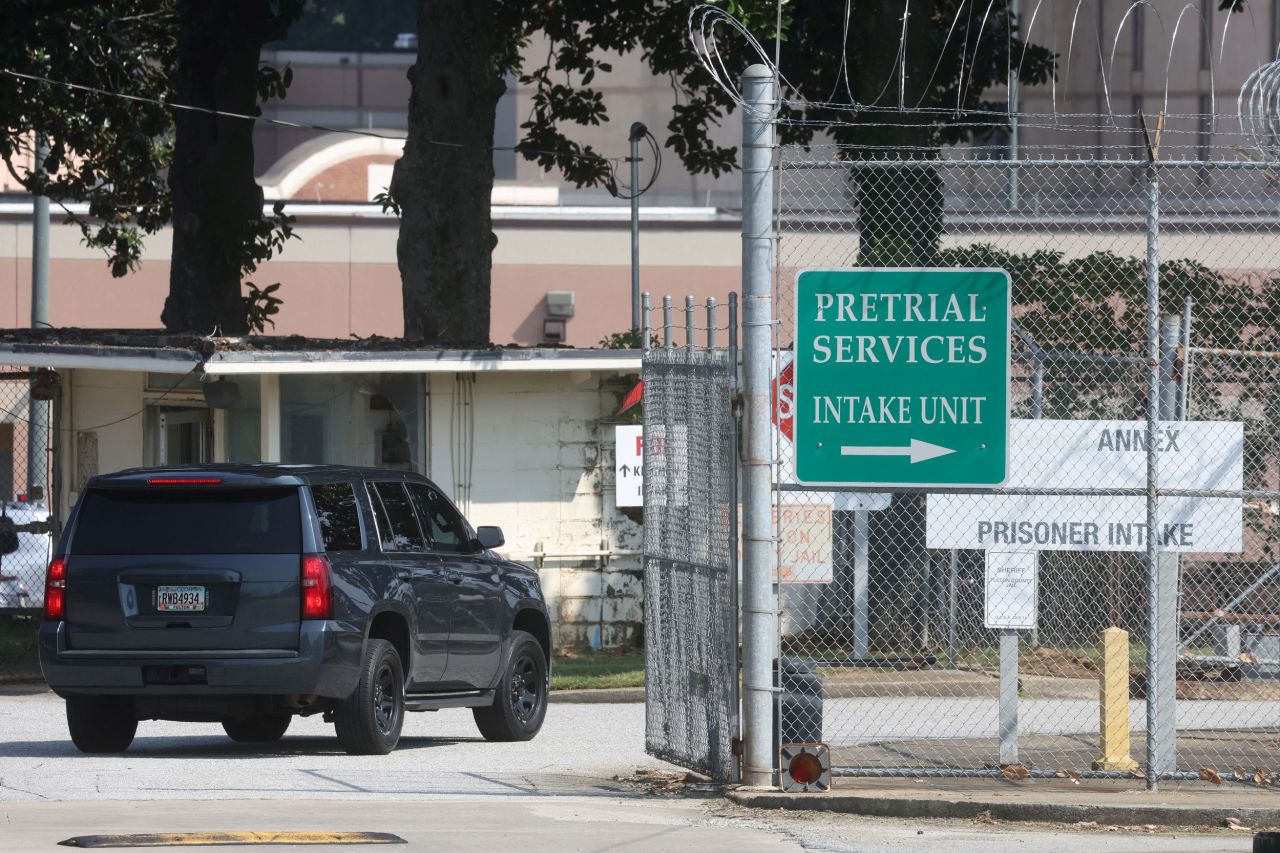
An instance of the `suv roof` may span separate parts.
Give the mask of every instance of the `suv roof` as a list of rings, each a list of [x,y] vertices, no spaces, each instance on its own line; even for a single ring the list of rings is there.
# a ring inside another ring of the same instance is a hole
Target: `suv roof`
[[[301,485],[312,481],[355,477],[375,479],[412,479],[431,482],[417,473],[380,468],[326,464],[236,463],[208,463],[204,464],[137,468],[95,476],[88,482],[87,487],[137,485],[157,476],[178,478],[183,477],[221,475],[229,485]]]

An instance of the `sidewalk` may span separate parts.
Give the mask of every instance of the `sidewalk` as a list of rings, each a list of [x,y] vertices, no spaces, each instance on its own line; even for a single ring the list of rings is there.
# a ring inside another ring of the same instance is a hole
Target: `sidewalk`
[[[1158,793],[1145,792],[1141,784],[1027,780],[1016,782],[985,779],[912,780],[835,779],[834,791],[826,794],[791,794],[755,789],[739,789],[728,792],[728,799],[745,807],[839,812],[868,816],[900,818],[948,818],[971,819],[985,816],[998,821],[1022,821],[1063,823],[1095,822],[1101,825],[1222,826],[1228,817],[1252,827],[1280,827],[1280,792],[1249,787],[1186,782],[1166,782]]]

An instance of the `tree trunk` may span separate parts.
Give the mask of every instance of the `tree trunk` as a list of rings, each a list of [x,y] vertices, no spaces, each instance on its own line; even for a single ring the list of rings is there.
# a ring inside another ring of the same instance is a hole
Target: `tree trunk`
[[[856,154],[859,159],[888,160],[897,158],[936,159],[932,127],[936,116],[930,113],[894,112],[899,105],[937,107],[938,56],[953,15],[951,4],[934,0],[913,4],[905,31],[906,45],[901,44],[903,7],[901,0],[862,0],[850,36],[850,49],[860,68],[871,72],[858,74],[849,82],[859,102],[879,104],[887,110],[856,117],[853,123],[835,131],[839,141],[868,148]],[[936,266],[943,223],[943,191],[941,177],[935,168],[921,165],[903,166],[883,164],[875,167],[853,165],[851,175],[858,211],[859,263],[866,266]],[[899,63],[906,59],[905,80]]]
[[[174,160],[169,177],[173,208],[173,243],[169,294],[161,317],[165,328],[206,334],[217,329],[227,335],[248,331],[241,295],[241,269],[246,247],[262,217],[263,192],[254,179],[252,121],[187,110],[175,110]],[[262,43],[278,35],[269,0],[178,0],[180,26],[175,77],[176,102],[241,114],[256,115],[258,107],[257,74]]]
[[[944,202],[942,180],[935,167],[884,164],[876,167],[854,167],[860,244],[859,264],[873,267],[925,267],[938,265],[943,223]]]
[[[417,0],[419,47],[417,61],[408,74],[411,86],[407,140],[403,157],[396,163],[391,190],[402,214],[397,253],[401,277],[406,338],[457,346],[489,344],[491,253],[497,241],[492,231],[490,204],[494,175],[492,156],[496,106],[506,87],[496,69],[496,5],[494,0]]]

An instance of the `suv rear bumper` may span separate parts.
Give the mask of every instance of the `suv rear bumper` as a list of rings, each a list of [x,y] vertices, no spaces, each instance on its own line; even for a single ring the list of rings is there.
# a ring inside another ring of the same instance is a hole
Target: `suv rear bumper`
[[[215,695],[297,695],[344,699],[356,687],[363,650],[363,634],[356,627],[335,621],[303,621],[297,650],[191,651],[150,652],[139,650],[105,651],[80,651],[66,648],[65,623],[43,622],[38,633],[41,670],[50,687],[60,696],[81,695],[184,696]],[[204,683],[182,684],[146,682],[143,667],[203,667]]]

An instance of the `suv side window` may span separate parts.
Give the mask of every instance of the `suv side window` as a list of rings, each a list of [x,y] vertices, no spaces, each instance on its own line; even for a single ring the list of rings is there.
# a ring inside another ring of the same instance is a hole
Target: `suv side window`
[[[380,503],[382,512],[378,516],[381,544],[384,551],[400,552],[425,550],[426,544],[403,484],[399,482],[375,482],[369,484],[375,499],[375,505]]]
[[[363,549],[358,505],[353,487],[349,482],[312,484],[311,489],[319,521],[325,552],[359,551]]]
[[[430,548],[434,551],[452,553],[469,553],[471,538],[461,517],[444,497],[433,487],[416,483],[408,483],[408,487],[430,541]]]

